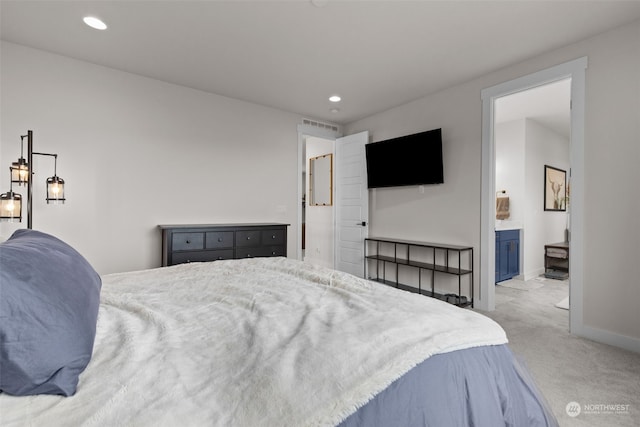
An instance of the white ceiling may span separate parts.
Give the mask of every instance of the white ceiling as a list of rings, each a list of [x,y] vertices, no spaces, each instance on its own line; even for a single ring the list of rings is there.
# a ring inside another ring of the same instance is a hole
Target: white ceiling
[[[527,118],[531,119],[563,136],[568,140],[570,139],[570,116],[571,82],[570,78],[555,82],[513,94],[497,99],[495,103],[495,122],[500,123]]]
[[[354,1],[316,0],[317,7],[307,0],[217,1],[135,1],[30,1],[0,0],[1,39],[153,78],[301,114],[309,118],[343,124],[385,110],[640,18],[640,1]],[[109,27],[106,31],[92,30],[81,21],[86,14],[101,17]],[[327,101],[331,94],[339,94],[343,100],[337,106]],[[341,110],[335,114],[329,110],[335,107]]]

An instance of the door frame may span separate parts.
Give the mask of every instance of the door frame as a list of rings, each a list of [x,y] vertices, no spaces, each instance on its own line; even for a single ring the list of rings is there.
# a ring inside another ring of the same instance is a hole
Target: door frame
[[[571,77],[571,130],[570,145],[571,189],[570,230],[571,240],[570,263],[570,306],[569,325],[571,333],[583,335],[583,278],[584,170],[585,86],[585,76],[588,63],[587,57],[583,57],[481,90],[482,108],[482,152],[480,258],[480,285],[476,307],[482,310],[491,311],[495,309],[495,167],[494,110],[495,100],[501,97]]]

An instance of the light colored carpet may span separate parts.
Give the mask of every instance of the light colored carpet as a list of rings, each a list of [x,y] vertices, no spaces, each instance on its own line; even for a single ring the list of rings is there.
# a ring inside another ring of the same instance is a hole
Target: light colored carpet
[[[555,304],[555,307],[567,310],[569,310],[569,297],[567,296],[559,302]]]
[[[569,311],[556,308],[555,304],[568,296],[568,281],[546,279],[537,281],[544,286],[527,291],[496,285],[496,311],[482,313],[498,322],[507,332],[510,347],[518,359],[522,361],[534,378],[562,427],[636,427],[640,426],[640,354],[598,343],[569,334]],[[572,402],[577,402],[581,407],[581,413],[575,417],[569,417],[566,408]],[[608,410],[606,405],[626,405],[617,413]]]
[[[515,297],[507,296],[502,294],[498,292],[496,292],[495,297],[495,305],[498,306],[498,305],[507,303],[512,301],[516,298]]]
[[[505,281],[497,283],[497,286],[501,286],[514,289],[529,291],[529,290],[538,289],[544,286],[544,283],[534,280],[524,281],[517,279],[510,279]]]

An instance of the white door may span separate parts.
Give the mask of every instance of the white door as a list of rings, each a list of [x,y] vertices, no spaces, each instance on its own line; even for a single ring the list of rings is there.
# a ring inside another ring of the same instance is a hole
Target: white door
[[[335,269],[353,274],[359,277],[364,277],[364,240],[368,234],[368,195],[365,150],[365,146],[368,142],[369,135],[367,131],[336,139],[335,152],[336,201],[335,206],[336,224],[335,247]]]

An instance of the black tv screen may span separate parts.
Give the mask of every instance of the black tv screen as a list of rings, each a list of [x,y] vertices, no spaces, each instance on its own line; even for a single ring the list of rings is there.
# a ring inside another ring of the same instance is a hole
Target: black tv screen
[[[434,184],[444,183],[441,128],[428,131],[369,144],[365,144],[368,188],[374,188]]]

